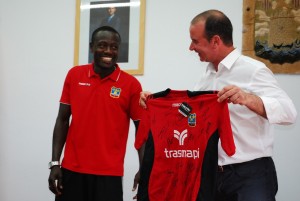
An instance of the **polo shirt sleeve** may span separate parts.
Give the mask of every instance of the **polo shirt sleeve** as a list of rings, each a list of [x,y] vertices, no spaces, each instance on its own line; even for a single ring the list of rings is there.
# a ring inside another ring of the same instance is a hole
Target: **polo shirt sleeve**
[[[140,120],[142,115],[143,109],[139,104],[140,93],[142,90],[141,84],[136,80],[133,85],[133,88],[130,100],[130,118],[135,121]]]
[[[228,156],[232,156],[235,152],[235,145],[231,126],[229,113],[228,104],[226,101],[224,101],[219,104],[220,107],[219,112],[220,110],[219,118],[218,123],[219,121],[219,132],[221,143],[221,145],[223,149]]]
[[[69,104],[71,104],[70,100],[70,96],[71,80],[71,72],[69,71],[65,79],[62,92],[60,100],[60,103],[65,104],[71,105]]]

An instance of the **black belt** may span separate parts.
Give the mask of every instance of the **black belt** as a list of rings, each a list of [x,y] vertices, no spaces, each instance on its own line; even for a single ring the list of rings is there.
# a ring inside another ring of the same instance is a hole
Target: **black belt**
[[[218,172],[223,172],[227,170],[231,170],[236,168],[249,165],[251,163],[256,162],[260,162],[266,160],[266,159],[268,160],[272,157],[262,157],[264,158],[259,158],[249,161],[241,163],[231,164],[226,165],[222,166],[218,166]]]

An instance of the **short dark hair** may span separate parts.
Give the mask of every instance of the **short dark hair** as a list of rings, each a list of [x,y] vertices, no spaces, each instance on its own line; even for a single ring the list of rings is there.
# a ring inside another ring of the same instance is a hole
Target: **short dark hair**
[[[95,37],[98,32],[104,31],[108,31],[116,34],[119,38],[119,42],[121,43],[121,37],[118,31],[117,31],[113,28],[109,26],[103,26],[99,27],[93,31],[91,38],[90,44],[93,44],[95,40]]]
[[[210,41],[213,36],[216,35],[220,36],[220,37],[225,45],[231,45],[233,44],[232,35],[233,29],[232,24],[230,20],[225,14],[220,11],[216,10],[207,10],[197,15],[191,22],[191,24],[194,24],[201,20],[205,21],[205,34],[208,41]]]

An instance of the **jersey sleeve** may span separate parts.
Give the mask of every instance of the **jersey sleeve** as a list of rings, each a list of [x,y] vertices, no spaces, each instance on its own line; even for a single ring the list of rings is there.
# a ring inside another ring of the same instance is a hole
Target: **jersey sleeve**
[[[235,145],[231,127],[230,118],[229,114],[228,103],[224,101],[225,102],[220,103],[220,109],[219,122],[219,131],[221,143],[221,145],[223,149],[228,156],[230,156],[234,155],[235,151]]]
[[[147,140],[150,129],[150,120],[149,113],[150,113],[148,109],[143,109],[142,112],[142,117],[140,121],[136,137],[134,145],[137,150],[141,148],[142,146]]]

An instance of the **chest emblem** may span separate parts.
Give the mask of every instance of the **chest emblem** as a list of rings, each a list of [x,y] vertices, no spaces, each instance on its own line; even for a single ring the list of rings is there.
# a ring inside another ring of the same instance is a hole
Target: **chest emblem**
[[[110,96],[114,98],[119,98],[121,93],[121,88],[112,87],[110,92]]]

